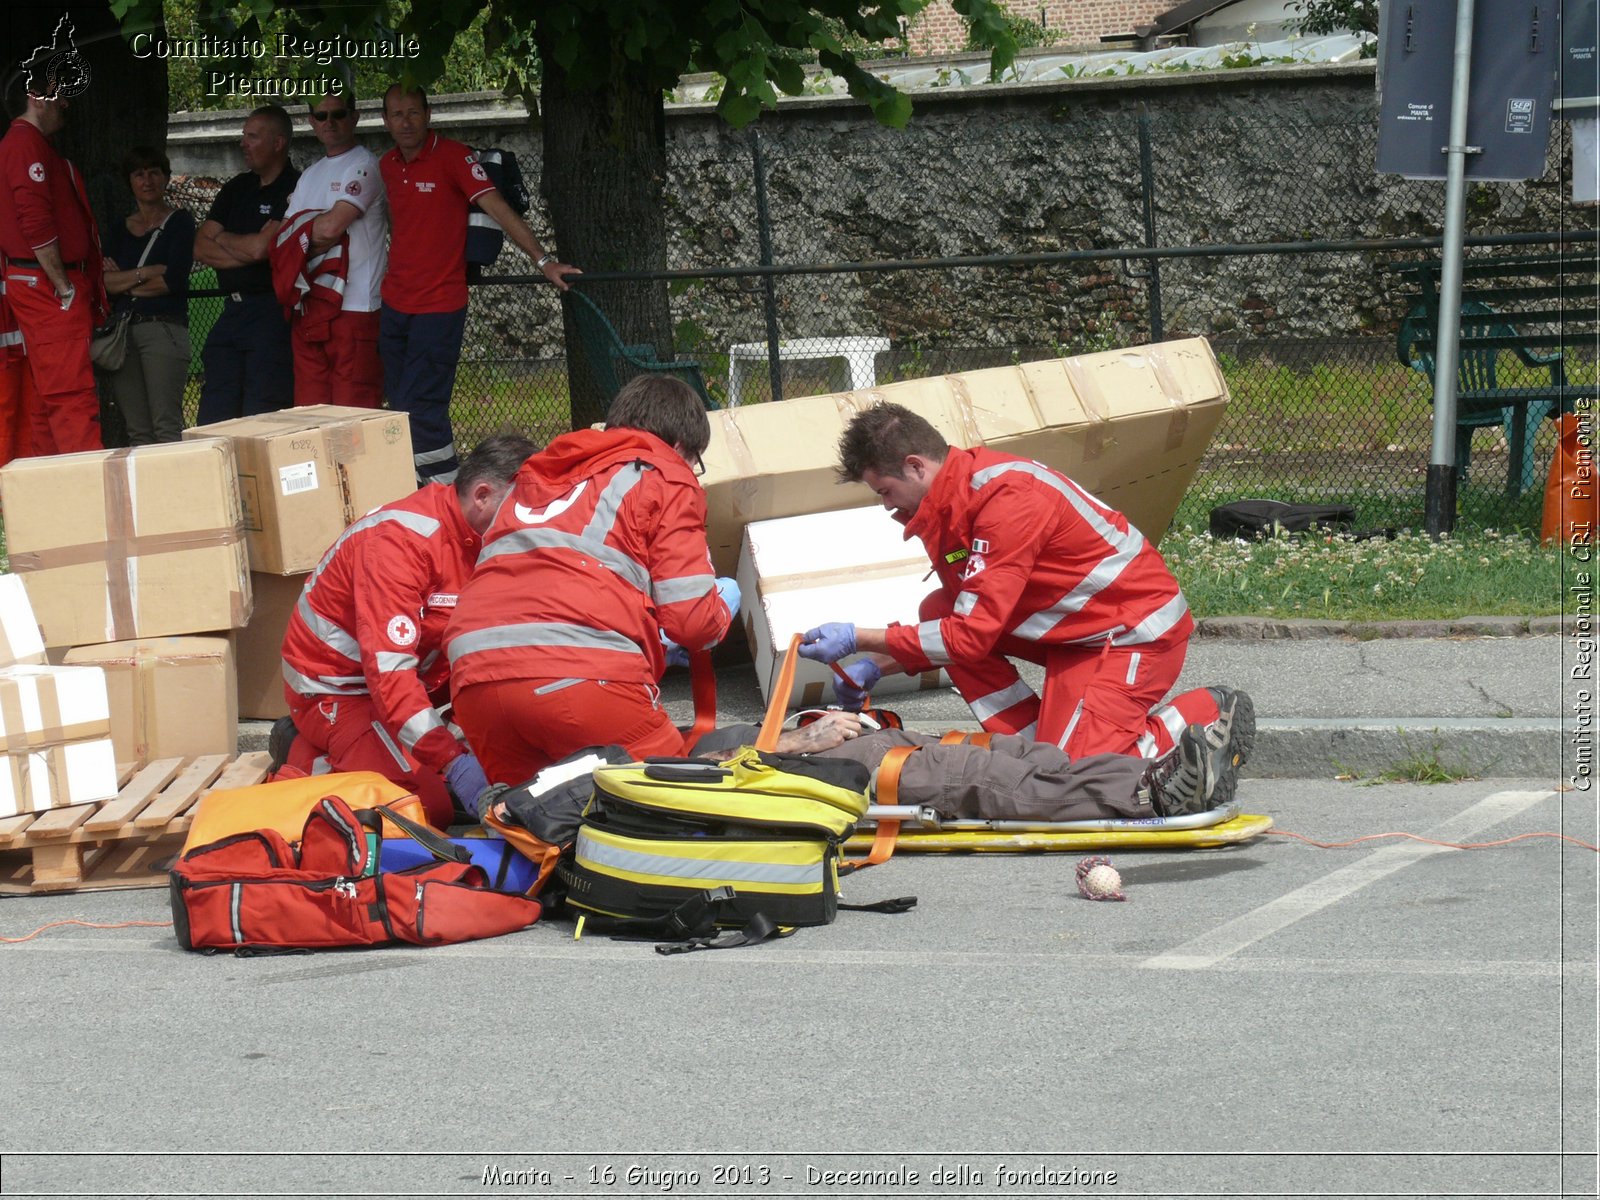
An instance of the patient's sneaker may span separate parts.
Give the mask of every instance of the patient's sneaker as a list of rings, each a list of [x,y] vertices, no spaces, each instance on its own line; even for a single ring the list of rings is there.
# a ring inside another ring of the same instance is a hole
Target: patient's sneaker
[[[1141,791],[1146,793],[1154,811],[1160,817],[1173,817],[1208,811],[1213,807],[1212,798],[1224,759],[1223,755],[1208,744],[1206,727],[1194,723],[1185,730],[1172,750],[1151,762],[1141,782]]]
[[[287,762],[293,741],[299,734],[291,716],[282,716],[275,721],[270,731],[268,740],[269,764],[268,776],[275,775]]]
[[[1215,785],[1211,798],[1211,808],[1222,807],[1233,802],[1237,785],[1239,768],[1247,762],[1256,737],[1256,720],[1252,701],[1247,692],[1218,686],[1206,688],[1217,702],[1220,714],[1218,720],[1204,727],[1205,740],[1213,751],[1222,751],[1221,761],[1217,764]]]

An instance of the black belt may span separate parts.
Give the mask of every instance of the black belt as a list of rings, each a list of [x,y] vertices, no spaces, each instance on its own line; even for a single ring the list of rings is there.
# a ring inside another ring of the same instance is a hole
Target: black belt
[[[152,322],[162,322],[186,327],[188,322],[185,317],[174,314],[147,314],[134,312],[130,315],[129,320],[134,324]]]
[[[13,265],[42,269],[44,265],[37,260],[17,257],[8,257],[7,262]],[[85,264],[82,260],[73,262],[64,262],[62,266],[64,270],[84,270]]]
[[[270,291],[264,290],[262,291],[246,291],[244,292],[236,291],[228,293],[225,297],[225,301],[240,302],[249,299],[266,296],[272,296],[274,293]]]

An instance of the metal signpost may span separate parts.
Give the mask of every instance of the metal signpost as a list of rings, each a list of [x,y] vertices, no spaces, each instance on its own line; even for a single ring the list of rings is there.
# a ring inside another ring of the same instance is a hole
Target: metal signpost
[[[1556,7],[1515,0],[1391,0],[1381,8],[1379,82],[1381,98],[1377,170],[1418,178],[1445,178],[1446,189],[1434,384],[1432,448],[1427,480],[1425,527],[1432,537],[1454,528],[1457,482],[1454,455],[1466,179],[1531,179],[1543,175],[1555,78]]]

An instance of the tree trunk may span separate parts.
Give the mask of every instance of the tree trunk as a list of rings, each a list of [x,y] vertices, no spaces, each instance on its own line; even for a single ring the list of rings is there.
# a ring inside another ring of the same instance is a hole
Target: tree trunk
[[[559,257],[588,271],[664,270],[667,260],[663,197],[666,165],[662,93],[613,47],[607,76],[594,88],[583,88],[556,65],[553,47],[540,38],[539,49],[544,67],[540,98],[544,153],[541,190],[547,205]],[[664,358],[672,357],[671,317],[665,281],[584,285],[585,292],[608,315],[626,344],[651,343]],[[583,353],[583,346],[569,311],[564,320],[573,429],[601,421],[610,397],[602,395]],[[610,35],[602,24],[588,35],[607,45]]]
[[[56,146],[84,175],[91,204],[102,231],[131,211],[134,201],[119,166],[123,155],[133,145],[146,145],[165,151],[168,89],[165,60],[155,57],[135,58],[106,2],[39,3],[34,0],[9,0],[0,30],[0,66],[5,82],[4,101],[7,123],[25,109],[25,81],[17,66],[37,47],[50,45],[62,14],[71,17],[74,40],[91,74],[85,91],[71,100],[66,127],[56,139]]]

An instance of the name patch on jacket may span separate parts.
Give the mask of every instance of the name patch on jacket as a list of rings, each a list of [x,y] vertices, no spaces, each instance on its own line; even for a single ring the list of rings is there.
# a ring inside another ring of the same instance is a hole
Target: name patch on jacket
[[[454,593],[435,593],[428,596],[426,600],[426,606],[430,608],[452,608],[457,606],[458,594]]]
[[[944,557],[945,562],[952,565],[967,558],[969,554],[969,549],[962,548],[948,553]]]

